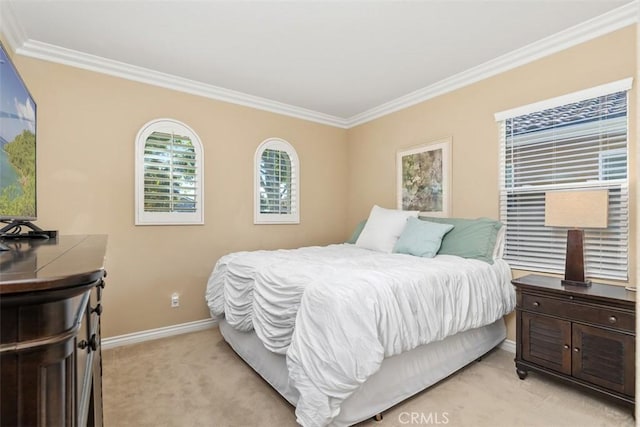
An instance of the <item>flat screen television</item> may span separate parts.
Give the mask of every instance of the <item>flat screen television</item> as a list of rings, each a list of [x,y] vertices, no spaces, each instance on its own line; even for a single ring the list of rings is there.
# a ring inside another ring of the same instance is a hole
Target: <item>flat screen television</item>
[[[36,196],[36,103],[3,46],[0,42],[0,221],[6,225],[0,224],[0,237],[11,237],[7,235],[20,235],[21,226],[27,226],[36,232],[40,230],[29,222],[37,219]]]

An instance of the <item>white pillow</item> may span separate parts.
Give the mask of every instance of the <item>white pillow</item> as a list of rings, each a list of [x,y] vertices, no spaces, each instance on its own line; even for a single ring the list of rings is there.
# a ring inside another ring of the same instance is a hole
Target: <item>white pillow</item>
[[[420,211],[408,211],[387,209],[374,205],[371,211],[365,226],[354,245],[364,248],[388,253],[392,253],[394,247],[407,222],[408,217],[417,217]]]
[[[504,249],[506,238],[506,226],[504,224],[498,232],[494,249],[493,256],[494,260],[502,258],[504,253]]]

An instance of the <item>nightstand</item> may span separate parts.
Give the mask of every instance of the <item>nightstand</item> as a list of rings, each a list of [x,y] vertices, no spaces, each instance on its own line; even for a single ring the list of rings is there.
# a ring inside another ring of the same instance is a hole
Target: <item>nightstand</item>
[[[516,314],[516,370],[520,379],[525,379],[529,370],[550,375],[572,385],[590,390],[617,400],[634,408],[635,404],[635,292],[626,291],[624,287],[595,283],[589,287],[563,286],[558,278],[535,275],[529,275],[512,281],[516,288],[517,299]]]

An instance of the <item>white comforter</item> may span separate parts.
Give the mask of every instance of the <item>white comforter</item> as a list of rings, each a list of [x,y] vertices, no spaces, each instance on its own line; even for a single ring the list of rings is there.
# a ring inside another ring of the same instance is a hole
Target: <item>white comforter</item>
[[[213,317],[224,316],[232,327],[245,331],[253,329],[269,350],[286,355],[290,379],[300,393],[295,415],[303,426],[327,426],[339,412],[340,404],[370,376],[377,371],[383,359],[462,331],[490,324],[514,309],[515,299],[509,266],[500,259],[492,265],[479,261],[444,255],[430,259],[398,254],[384,254],[345,244],[289,250],[232,253],[219,260],[209,280],[206,297]]]

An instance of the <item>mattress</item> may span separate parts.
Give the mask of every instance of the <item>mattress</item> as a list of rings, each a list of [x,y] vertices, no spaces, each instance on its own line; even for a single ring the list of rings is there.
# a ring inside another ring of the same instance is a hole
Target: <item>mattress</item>
[[[384,359],[379,370],[374,374],[357,390],[342,403],[338,416],[333,420],[332,425],[339,426],[351,425],[370,418],[445,378],[489,351],[502,342],[506,336],[506,329],[503,318],[486,326],[465,331],[441,340],[422,345],[410,351]],[[223,318],[219,323],[220,332],[235,352],[288,401],[295,406],[299,396],[297,390],[290,386],[285,356],[268,351],[254,332],[244,332],[233,329]]]

